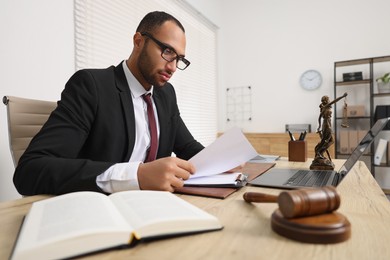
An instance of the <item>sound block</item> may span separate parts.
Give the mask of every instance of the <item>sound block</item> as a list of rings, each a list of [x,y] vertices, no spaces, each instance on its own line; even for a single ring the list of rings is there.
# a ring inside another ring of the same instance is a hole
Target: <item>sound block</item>
[[[274,232],[275,232],[282,236],[298,241],[306,243],[325,244],[330,244],[342,242],[348,240],[351,235],[351,227],[350,223],[346,217],[339,213],[334,212],[330,213],[312,216],[296,218],[291,218],[289,219],[284,217],[278,208],[271,216],[271,226]]]

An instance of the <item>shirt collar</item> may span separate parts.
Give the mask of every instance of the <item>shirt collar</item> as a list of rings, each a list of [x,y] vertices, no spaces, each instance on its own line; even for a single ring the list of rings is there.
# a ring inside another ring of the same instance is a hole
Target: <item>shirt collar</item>
[[[145,94],[150,93],[152,96],[154,87],[153,85],[149,91],[146,91],[136,78],[134,76],[130,70],[129,69],[126,63],[126,61],[125,59],[122,63],[123,68],[130,91],[134,99],[135,98],[140,97]]]

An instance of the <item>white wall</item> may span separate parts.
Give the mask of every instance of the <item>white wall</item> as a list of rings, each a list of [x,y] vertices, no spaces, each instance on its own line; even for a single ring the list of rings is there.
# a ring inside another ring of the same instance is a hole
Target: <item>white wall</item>
[[[282,0],[246,0],[242,1],[232,0],[186,0],[220,28],[218,42],[219,88],[219,130],[224,131],[234,125],[238,125],[246,132],[284,132],[285,123],[309,123],[316,129],[320,100],[323,95],[333,96],[333,66],[335,61],[390,55],[390,36],[388,32],[388,13],[390,2],[386,0],[360,1],[352,0],[335,0],[323,1],[301,0],[296,1]],[[252,86],[252,122],[226,122],[226,87]],[[323,78],[322,86],[317,90],[305,91],[299,85],[299,77],[306,69],[315,69],[321,71]],[[386,103],[390,103],[389,97]]]
[[[67,0],[1,0],[0,5],[0,32],[1,36],[0,47],[0,70],[2,71],[0,79],[0,96],[9,95],[48,100],[58,100],[67,80],[74,72],[73,1]],[[9,149],[6,110],[5,106],[1,104],[0,109],[0,156],[1,160],[0,169],[0,201],[21,197],[16,191],[12,182],[14,168]]]
[[[225,109],[224,88],[249,85],[253,87],[253,121],[239,125],[246,131],[253,132],[283,132],[286,123],[312,123],[312,128],[316,128],[320,101],[323,95],[333,96],[333,65],[335,61],[362,58],[374,56],[390,55],[390,36],[388,32],[390,1],[386,0],[361,1],[351,0],[332,0],[324,1],[302,0],[297,1],[281,0],[246,0],[242,1],[230,0],[220,0],[222,16],[219,43],[220,54],[219,63],[222,67],[220,78],[220,118],[219,126],[222,131],[231,126],[224,119]],[[302,72],[308,69],[318,69],[323,75],[323,85],[316,91],[305,91],[299,85],[299,78]]]
[[[302,0],[293,1],[285,0],[186,0],[219,27],[218,37],[219,85],[219,131],[224,131],[232,125],[226,122],[225,89],[231,87],[251,85],[253,89],[253,121],[237,125],[249,132],[283,132],[285,123],[311,123],[315,128],[320,99],[325,94],[333,97],[333,61],[386,55],[390,55],[390,34],[388,34],[388,10],[390,10],[390,1],[386,0],[359,1],[347,0],[332,0],[324,1]],[[1,0],[0,5],[0,32],[2,36],[0,43],[0,66],[2,73],[0,80],[1,95],[12,95],[51,100],[58,99],[65,83],[74,71],[73,0]],[[0,147],[0,201],[19,197],[12,185],[13,166],[8,146],[5,106],[1,106],[0,115],[1,124]],[[310,68],[317,69],[322,73],[324,81],[320,89],[311,92],[305,91],[299,86],[298,79],[303,71]]]

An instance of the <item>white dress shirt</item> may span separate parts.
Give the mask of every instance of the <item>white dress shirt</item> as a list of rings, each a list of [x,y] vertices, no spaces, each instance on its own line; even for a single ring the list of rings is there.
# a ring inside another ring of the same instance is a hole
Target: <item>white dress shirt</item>
[[[119,163],[113,165],[104,172],[96,177],[97,184],[104,192],[111,193],[127,190],[140,190],[137,175],[138,168],[140,163],[143,163],[147,155],[147,151],[150,145],[150,136],[147,113],[147,106],[142,97],[145,93],[151,93],[153,96],[153,85],[150,91],[146,91],[133,75],[127,66],[126,62],[125,60],[122,64],[127,81],[130,89],[134,110],[135,118],[136,135],[134,148],[129,162]],[[158,118],[154,100],[153,103],[155,118]],[[160,132],[158,120],[156,119],[158,137]]]

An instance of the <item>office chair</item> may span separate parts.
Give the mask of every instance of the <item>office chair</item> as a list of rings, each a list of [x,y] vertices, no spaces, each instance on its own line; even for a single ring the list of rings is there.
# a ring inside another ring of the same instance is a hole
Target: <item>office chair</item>
[[[56,102],[30,99],[10,96],[3,96],[3,102],[7,107],[7,115],[10,149],[15,168],[16,167],[21,156],[24,152],[34,136],[36,135],[48,118],[52,111],[56,108],[57,104]]]

